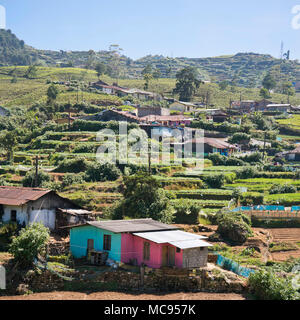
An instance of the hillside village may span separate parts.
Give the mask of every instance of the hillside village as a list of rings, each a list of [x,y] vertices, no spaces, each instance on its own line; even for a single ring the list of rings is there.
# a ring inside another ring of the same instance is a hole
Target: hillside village
[[[297,79],[281,71],[282,81],[271,71],[266,73],[257,87],[245,88],[221,79],[217,82],[196,78],[193,68],[185,66],[177,72],[176,79],[148,77],[153,70],[146,65],[143,79],[118,78],[98,70],[59,66],[37,66],[1,66],[0,71],[0,263],[7,271],[7,290],[0,292],[0,296],[33,294],[37,292],[103,290],[122,292],[198,292],[238,294],[242,297],[264,299],[299,299],[299,290],[291,284],[297,273],[294,269],[300,262],[300,100]],[[142,130],[148,149],[151,144],[157,146],[156,162],[149,157],[135,140],[125,139],[118,127],[126,122],[129,132]],[[109,141],[113,141],[117,159],[115,163],[98,163],[96,153],[107,141],[100,140],[98,133],[107,129]],[[188,159],[178,160],[177,148],[190,144],[194,156],[199,143],[203,145],[202,170]],[[117,153],[125,145],[136,156],[143,159],[142,163],[122,162]],[[26,240],[36,236],[41,242],[34,252],[27,252]],[[268,293],[262,283],[271,275],[278,292]],[[169,158],[165,161],[167,143],[170,148]],[[200,129],[204,136],[199,140],[196,134]],[[283,71],[287,62],[281,61]],[[180,133],[180,143],[175,133]]]

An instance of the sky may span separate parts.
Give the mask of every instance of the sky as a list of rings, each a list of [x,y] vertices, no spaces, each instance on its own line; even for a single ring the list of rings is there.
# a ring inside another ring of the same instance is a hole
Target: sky
[[[235,54],[239,52],[252,52],[270,54],[279,59],[280,53],[281,41],[284,41],[284,48],[291,51],[291,59],[300,59],[300,29],[293,29],[292,24],[293,18],[300,22],[291,11],[293,7],[300,4],[300,0],[252,0],[248,1],[236,0],[128,0],[88,0],[84,1],[74,0],[0,0],[0,5],[6,8],[6,28],[9,29],[27,44],[39,49],[64,50],[107,50],[111,44],[119,44],[126,56],[137,59],[149,54],[173,57],[185,57],[196,58]]]

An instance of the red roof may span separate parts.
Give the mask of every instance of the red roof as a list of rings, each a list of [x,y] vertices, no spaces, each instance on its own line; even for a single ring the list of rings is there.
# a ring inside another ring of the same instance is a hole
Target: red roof
[[[192,119],[186,117],[182,115],[166,116],[150,115],[141,118],[139,119],[146,121],[188,121]]]
[[[38,188],[26,188],[16,187],[4,186],[0,186],[0,204],[5,205],[13,205],[18,206],[23,205],[30,201],[35,201],[47,194],[51,192],[51,190],[44,189]]]

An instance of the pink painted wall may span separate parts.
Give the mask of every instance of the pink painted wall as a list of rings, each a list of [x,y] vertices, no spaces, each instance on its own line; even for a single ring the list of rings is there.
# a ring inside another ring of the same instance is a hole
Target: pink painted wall
[[[137,259],[138,266],[143,263],[147,266],[151,268],[160,268],[162,265],[162,246],[169,246],[166,244],[158,244],[130,234],[122,234],[121,247],[121,262],[125,263],[129,263],[131,259]],[[183,264],[183,251],[177,253],[175,247],[175,267],[181,268]],[[143,256],[144,242],[150,242],[150,261],[144,261]]]

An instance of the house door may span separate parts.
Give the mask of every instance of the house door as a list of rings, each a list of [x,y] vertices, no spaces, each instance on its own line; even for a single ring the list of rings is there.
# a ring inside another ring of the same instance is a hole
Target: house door
[[[162,246],[162,266],[164,267],[166,267],[171,266],[169,267],[175,266],[175,248],[173,247],[164,246],[163,248]]]
[[[162,265],[163,267],[167,267],[168,265],[168,248],[167,246],[163,246],[162,249]]]
[[[175,248],[173,247],[168,247],[168,265],[172,267],[175,266]]]
[[[94,248],[94,240],[92,239],[88,239],[87,247],[88,251],[95,249]]]

